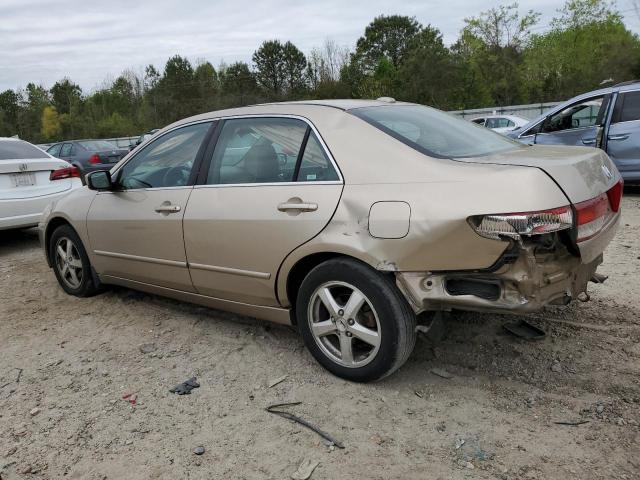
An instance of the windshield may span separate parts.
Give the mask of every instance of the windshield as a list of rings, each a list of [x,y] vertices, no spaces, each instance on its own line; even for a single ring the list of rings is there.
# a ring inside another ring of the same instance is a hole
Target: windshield
[[[50,158],[46,153],[33,145],[27,142],[19,140],[7,140],[3,141],[0,141],[0,160],[16,160],[42,158]]]
[[[348,110],[353,114],[413,148],[427,155],[440,158],[462,158],[488,155],[524,147],[520,144],[514,141],[480,126],[476,125],[435,109],[417,105],[391,105],[393,106],[365,107]]]
[[[92,140],[90,141],[82,141],[78,143],[87,150],[92,151],[110,150],[114,150],[118,148],[113,144],[109,142],[100,140]]]

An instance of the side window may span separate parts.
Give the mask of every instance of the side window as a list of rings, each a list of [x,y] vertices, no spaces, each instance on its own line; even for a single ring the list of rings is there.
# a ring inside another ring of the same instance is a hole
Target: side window
[[[564,109],[554,114],[542,123],[540,133],[550,133],[559,131],[593,126],[597,125],[599,114],[602,107],[604,97],[601,96],[582,101],[571,105]]]
[[[479,118],[477,119],[471,120],[471,122],[480,125],[484,125],[485,121],[484,118]]]
[[[506,127],[515,127],[515,123],[512,121],[508,119],[506,119]]]
[[[72,152],[72,144],[70,143],[66,143],[62,146],[61,150],[60,155],[64,157],[66,156],[70,156]]]
[[[312,131],[308,138],[304,153],[302,157],[296,181],[302,182],[323,181],[332,181],[339,180],[338,175],[322,147],[319,141]]]
[[[308,126],[303,121],[289,118],[245,118],[225,120],[215,148],[207,180],[208,184],[236,184],[292,182],[298,157]]]
[[[187,184],[196,156],[210,126],[212,122],[205,122],[183,127],[169,132],[149,144],[122,167],[119,174],[119,185],[124,189],[157,188],[183,186]]]
[[[61,148],[61,144],[56,144],[48,149],[47,152],[48,153],[53,156],[56,157],[58,157],[60,153]]]
[[[629,121],[640,120],[640,91],[622,93],[618,98],[614,114],[614,120],[616,123]]]

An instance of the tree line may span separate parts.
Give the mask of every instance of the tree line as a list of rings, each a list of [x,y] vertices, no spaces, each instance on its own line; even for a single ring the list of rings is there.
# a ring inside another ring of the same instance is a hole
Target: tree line
[[[31,82],[23,89],[0,92],[0,136],[17,136],[36,143],[75,138],[102,138],[135,135],[197,113],[270,101],[328,98],[374,98],[385,96],[451,110],[562,100],[588,90],[640,77],[640,39],[626,27],[615,5],[605,0],[568,0],[548,25],[540,25],[540,14],[532,10],[522,12],[517,3],[492,8],[467,19],[456,43],[446,46],[439,29],[431,25],[423,25],[414,18],[397,15],[375,17],[352,48],[341,46],[330,39],[306,55],[290,41],[267,40],[253,53],[252,64],[241,62],[215,67],[205,59],[193,63],[178,54],[170,58],[161,71],[149,64],[141,75],[128,70],[91,93],[86,93],[69,78],[60,79],[50,89]]]

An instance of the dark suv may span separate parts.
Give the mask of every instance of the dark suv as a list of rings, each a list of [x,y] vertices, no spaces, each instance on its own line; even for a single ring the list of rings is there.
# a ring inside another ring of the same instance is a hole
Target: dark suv
[[[84,179],[84,174],[97,170],[102,170],[109,169],[123,157],[128,153],[128,150],[119,148],[107,141],[101,140],[77,140],[57,143],[47,149],[47,153],[53,156],[67,161],[79,169]]]

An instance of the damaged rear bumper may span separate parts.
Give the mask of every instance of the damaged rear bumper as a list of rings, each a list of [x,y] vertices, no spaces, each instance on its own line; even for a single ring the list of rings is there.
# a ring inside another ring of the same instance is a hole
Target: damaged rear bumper
[[[617,220],[598,243],[598,254],[591,249],[588,258],[571,253],[557,239],[550,245],[542,246],[538,243],[516,243],[500,264],[490,271],[416,272],[396,272],[396,283],[416,313],[457,309],[474,311],[504,313],[529,313],[537,311],[547,305],[566,305],[587,290],[587,285],[602,262],[602,252],[617,226]]]

